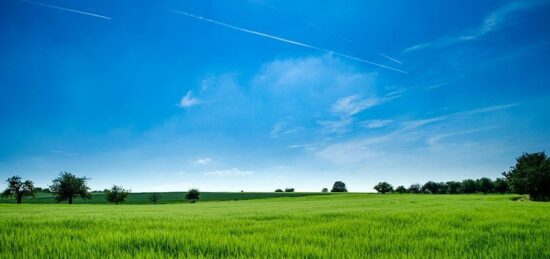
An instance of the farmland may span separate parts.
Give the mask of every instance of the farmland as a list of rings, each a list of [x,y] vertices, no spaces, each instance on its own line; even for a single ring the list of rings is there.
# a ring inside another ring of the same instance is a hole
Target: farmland
[[[395,194],[387,195],[364,194],[344,194],[338,195],[269,198],[248,200],[151,205],[63,204],[0,204],[0,258],[62,257],[82,258],[97,257],[147,258],[164,257],[298,257],[321,258],[331,257],[380,258],[410,257],[419,258],[451,257],[460,258],[550,258],[550,204],[519,199],[517,195],[434,195]]]

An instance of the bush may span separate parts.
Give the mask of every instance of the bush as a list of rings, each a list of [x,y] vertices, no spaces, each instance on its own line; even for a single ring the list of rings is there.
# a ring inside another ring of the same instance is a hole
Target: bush
[[[283,192],[283,190],[281,189],[276,189],[275,192]]]
[[[293,188],[285,188],[285,192],[293,192],[296,190]]]
[[[322,191],[323,193],[327,193],[328,192],[328,188],[323,188]]]
[[[191,189],[186,193],[185,198],[191,202],[191,203],[195,203],[200,197],[200,193],[198,189],[193,189],[195,188]]]
[[[149,200],[154,204],[158,204],[160,202],[161,196],[159,193],[153,193],[149,196]]]
[[[118,204],[123,202],[127,199],[129,192],[129,191],[124,189],[120,186],[113,185],[111,189],[106,191],[106,200],[110,203],[114,203],[118,205]]]

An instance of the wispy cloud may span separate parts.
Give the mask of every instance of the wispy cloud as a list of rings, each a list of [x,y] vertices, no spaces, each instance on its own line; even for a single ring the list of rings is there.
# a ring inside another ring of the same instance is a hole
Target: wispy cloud
[[[205,158],[200,158],[195,161],[195,164],[200,165],[205,165],[210,163],[211,161],[212,163],[212,159],[207,157]]]
[[[353,95],[338,99],[333,105],[331,110],[335,113],[340,114],[344,116],[352,116],[364,110],[378,105],[384,102],[386,100],[378,97],[362,98],[357,95]]]
[[[201,103],[203,103],[197,98],[193,97],[192,91],[188,91],[186,95],[182,97],[179,104],[177,105],[181,108],[186,108],[197,105]]]
[[[181,11],[175,10],[169,10],[172,12],[190,17],[196,19],[214,24],[238,31],[239,31],[255,35],[274,40],[298,46],[311,49],[338,56],[348,59],[368,64],[382,68],[391,70],[402,73],[407,74],[406,71],[395,68],[363,59],[358,57],[353,56],[330,50],[314,46],[307,44],[284,38],[265,33],[252,30],[240,27],[204,17]]]
[[[439,141],[440,141],[445,138],[457,136],[461,135],[465,135],[494,129],[497,127],[483,127],[481,128],[473,129],[458,131],[439,134],[429,137],[426,141],[426,142],[429,146],[434,147],[438,145]]]
[[[443,47],[457,43],[475,40],[481,37],[502,27],[510,18],[514,14],[525,9],[533,7],[540,4],[547,4],[549,1],[532,1],[522,0],[509,3],[498,8],[483,19],[482,24],[475,28],[469,30],[464,34],[456,36],[446,36],[430,42],[418,44],[405,49],[406,52],[418,50],[431,47]]]
[[[368,120],[370,121],[365,121],[361,122],[362,125],[367,128],[372,129],[381,128],[386,126],[393,122],[393,120]]]
[[[205,172],[204,175],[207,176],[244,176],[251,175],[255,172],[242,170],[235,168],[231,168],[233,169],[220,170]]]
[[[290,122],[288,121],[282,121],[274,124],[270,133],[270,137],[273,138],[277,138],[283,135],[291,134],[299,131],[301,128],[296,126],[292,126]]]
[[[25,0],[20,0],[18,1],[23,2],[35,5],[46,7],[59,10],[75,13],[85,15],[103,19],[110,20],[113,18],[105,16],[102,15],[91,13],[73,9],[47,4],[33,1]]]

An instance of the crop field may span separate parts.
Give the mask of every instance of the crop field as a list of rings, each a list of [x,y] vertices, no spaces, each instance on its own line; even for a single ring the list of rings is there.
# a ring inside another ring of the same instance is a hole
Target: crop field
[[[550,258],[550,203],[515,200],[518,195],[413,195],[343,194],[230,201],[148,205],[66,204],[0,204],[0,258],[59,258],[119,257],[124,258],[202,257],[215,258],[223,257],[326,258],[544,258]]]
[[[315,195],[335,195],[330,193],[312,192],[284,192],[280,193],[274,192],[201,192],[200,199],[202,201],[219,201],[242,200],[283,197],[295,197]],[[187,202],[185,199],[185,192],[164,192],[160,193],[160,204],[169,203],[180,203]],[[47,204],[56,203],[51,193],[38,193],[35,198],[30,197],[25,199],[23,203],[38,204]],[[127,200],[124,202],[127,204],[146,204],[151,203],[149,198],[152,193],[130,193]],[[75,199],[74,204],[107,204],[105,193],[96,193],[92,193],[92,198],[84,200],[82,199]],[[16,203],[15,199],[4,199],[0,198],[0,203]]]

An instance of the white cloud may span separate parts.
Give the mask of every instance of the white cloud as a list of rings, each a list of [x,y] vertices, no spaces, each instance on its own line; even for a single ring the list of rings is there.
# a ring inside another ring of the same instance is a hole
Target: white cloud
[[[235,168],[231,168],[233,169],[220,170],[205,172],[204,175],[207,176],[244,176],[251,175],[255,172],[250,171],[246,171]]]
[[[341,114],[344,116],[352,116],[364,110],[377,105],[381,104],[384,100],[380,98],[376,97],[366,98],[362,98],[357,95],[353,95],[345,97],[338,99],[333,105],[331,110],[335,113]]]
[[[393,120],[368,120],[370,121],[365,121],[361,123],[363,126],[370,129],[381,128],[386,126],[393,122]]]
[[[318,124],[322,126],[322,133],[325,134],[343,134],[349,131],[349,127],[351,126],[353,122],[353,118],[349,117],[343,117],[338,120],[318,121]]]
[[[282,121],[274,124],[270,133],[270,137],[273,138],[277,138],[280,136],[295,133],[301,130],[301,128],[300,127],[292,126],[290,121]]]
[[[185,96],[182,97],[179,104],[179,107],[184,108],[186,108],[197,105],[201,103],[203,103],[197,98],[193,97],[192,91],[188,91]]]
[[[205,158],[200,158],[195,161],[195,164],[201,165],[205,165],[210,163],[211,161],[212,163],[212,159],[207,157]]]
[[[500,28],[509,20],[511,15],[523,10],[537,5],[547,3],[544,1],[538,1],[517,1],[509,3],[498,8],[485,17],[481,25],[476,28],[470,30],[465,34],[457,36],[446,36],[430,42],[414,45],[404,50],[407,52],[432,47],[443,47],[461,42],[475,40],[483,36]]]

